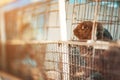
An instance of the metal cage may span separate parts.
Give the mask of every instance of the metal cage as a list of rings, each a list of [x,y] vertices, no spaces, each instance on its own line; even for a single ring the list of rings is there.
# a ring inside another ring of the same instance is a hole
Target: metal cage
[[[11,42],[7,42],[6,47],[7,54],[6,58],[6,62],[3,64],[6,65],[6,71],[11,74],[24,80],[37,80],[41,79],[46,80],[104,80],[102,79],[109,80],[118,80],[119,78],[119,73],[115,70],[119,71],[119,54],[120,48],[118,47],[117,47],[119,43],[115,44],[117,43],[99,42],[99,41],[94,43],[78,42],[66,41],[68,42],[58,41],[54,42],[50,41],[43,41],[37,42],[32,41],[28,42],[18,41],[9,41]],[[112,51],[107,50],[112,46],[114,47]],[[110,66],[112,66],[115,65],[114,67],[110,68]],[[103,55],[107,53],[110,53],[106,55]],[[111,62],[109,61],[114,60]],[[110,56],[108,55],[111,54]],[[115,47],[115,51],[114,49]]]
[[[120,24],[119,16],[120,18],[119,13],[120,8],[119,5],[120,1],[118,0],[66,0],[66,16],[68,33],[69,39],[78,43],[81,42],[89,43],[89,41],[94,42],[92,43],[102,41],[100,40],[105,41],[103,38],[99,39],[97,39],[98,30],[101,26],[98,26],[98,21],[101,25],[102,23],[102,27],[108,31],[112,37],[113,39],[109,41],[108,39],[107,43],[117,41],[120,39],[120,31],[119,22]],[[97,66],[101,65],[101,62],[99,62],[101,58],[101,54],[103,54],[107,47],[105,47],[105,44],[99,43],[102,44],[101,48],[98,48],[94,46],[84,45],[70,45],[70,51],[71,53],[69,59],[70,59],[70,63],[72,63],[72,65],[70,67],[70,71],[71,77],[70,75],[70,80],[104,80],[103,78],[105,78],[105,80],[116,80],[120,78],[117,78],[116,79],[114,74],[110,74],[109,69],[107,74],[106,75],[107,71],[103,70],[105,69],[107,70],[104,66],[106,66],[105,64],[100,67]],[[92,29],[91,30],[81,31],[86,29],[85,28],[86,27],[89,29],[92,25]],[[116,75],[119,75],[119,73],[115,71]],[[82,29],[82,25],[84,27],[84,29]],[[103,76],[102,77],[100,73],[102,73]],[[103,37],[105,35],[103,34],[102,34]],[[120,53],[119,51],[116,53]],[[76,33],[74,32],[75,30],[76,32]],[[86,37],[83,36],[86,35]],[[116,60],[115,57],[114,60]],[[118,66],[120,65],[115,65]],[[104,31],[102,32],[104,33]],[[89,36],[90,34],[90,38]],[[107,75],[107,79],[106,77]],[[80,35],[81,34],[83,35]],[[110,52],[109,53],[110,55]],[[109,60],[108,61],[109,63]],[[111,70],[112,72],[112,69]]]
[[[120,38],[120,33],[119,29],[120,31],[119,22],[120,24],[119,16],[120,18],[119,13],[120,13],[119,9],[120,9],[119,5],[120,1],[118,0],[83,0],[85,1],[81,0],[66,0],[66,10],[67,22],[68,32],[70,39],[75,40],[79,40],[74,35],[73,31],[77,26],[80,23],[84,21],[92,21],[93,23],[96,22],[100,22],[103,26],[104,28],[108,30],[113,38],[113,40],[119,40]],[[94,36],[98,33],[94,32],[97,30],[94,30],[94,31],[90,33],[93,36]],[[94,38],[96,37],[90,37],[92,38],[90,39]]]
[[[22,8],[18,10],[17,9],[12,11],[5,14],[6,25],[7,42],[3,44],[2,42],[1,44],[4,48],[5,49],[1,48],[4,53],[1,54],[7,53],[6,54],[1,56],[5,59],[2,59],[6,61],[1,62],[0,67],[4,65],[5,69],[4,71],[5,71],[24,80],[78,80],[119,80],[120,73],[119,70],[119,54],[120,52],[119,47],[120,43],[116,41],[120,39],[119,18],[119,1],[113,0],[107,1],[109,0],[103,0],[105,1],[99,0],[66,0],[66,10],[68,35],[70,39],[70,40],[74,40],[76,41],[46,41],[48,42],[42,41],[33,41],[34,37],[30,38],[33,40],[29,41],[25,41],[21,39],[17,40],[16,39],[21,35],[17,31],[19,27],[19,25],[23,24],[26,19],[32,21],[36,20],[35,21],[35,23],[36,27],[34,32],[39,29],[46,32],[42,35],[42,39],[47,39],[46,38],[48,27],[46,24],[51,24],[50,20],[48,21],[47,17],[49,16],[50,17],[49,13],[52,14],[49,12],[55,12],[55,16],[58,16],[58,10],[54,9],[52,10],[48,7],[52,7],[52,5],[55,5],[59,3],[52,3],[52,0],[48,0],[47,2],[39,3],[34,5],[30,5]],[[78,41],[78,39],[73,35],[73,31],[80,22],[82,22],[83,21],[88,21],[99,22],[103,24],[106,29],[110,32],[113,38],[113,41],[103,41],[95,40],[96,34],[96,30],[95,26],[93,26],[94,28],[90,34],[92,35],[91,39],[86,41]],[[39,24],[38,16],[39,18],[43,17],[43,15],[46,22],[42,22],[45,24]],[[59,25],[57,21],[57,17],[56,18],[56,20],[55,25],[49,26],[55,28],[59,28]],[[31,17],[27,16],[26,16],[28,12]],[[10,29],[10,27],[14,27],[14,29]],[[38,9],[42,7],[41,11]],[[107,53],[111,54],[110,57]],[[15,16],[13,19],[13,15]],[[109,52],[109,48],[111,49]],[[114,52],[116,55],[113,54]],[[112,42],[115,41],[117,42]],[[112,49],[112,53],[111,52]]]

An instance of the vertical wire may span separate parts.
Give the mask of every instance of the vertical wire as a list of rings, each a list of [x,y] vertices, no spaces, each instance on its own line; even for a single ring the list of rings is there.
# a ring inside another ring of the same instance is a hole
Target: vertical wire
[[[102,7],[102,2],[104,1],[101,1],[100,8],[100,10],[99,19],[102,24],[104,24],[104,21],[102,21],[104,18],[104,9],[103,11],[104,4]],[[102,12],[103,12],[103,13],[102,14]]]
[[[108,11],[110,11],[110,8],[108,7],[109,3],[108,0],[107,1],[106,8],[106,12],[105,16],[106,26],[108,23],[108,27],[107,27],[109,30],[109,19],[110,17],[107,18]]]
[[[96,0],[95,11],[93,23],[92,36],[92,41],[95,41],[96,39],[97,27],[95,24],[96,20],[97,22],[99,10],[100,6],[100,2],[99,4],[98,0]],[[95,52],[95,48],[93,46],[93,50],[92,61],[92,69],[94,65]]]
[[[90,3],[88,1],[87,4],[86,10],[87,10],[86,16],[87,20],[91,21],[90,20],[90,14],[89,16],[90,10],[89,9],[90,5],[89,7]]]
[[[100,12],[104,12],[102,13],[100,13],[99,16],[99,21],[101,22],[103,29],[104,29],[105,21],[104,20],[104,16],[105,14],[104,13],[105,11],[101,9],[104,9],[104,5],[102,5],[102,1],[99,3],[101,3],[100,6]],[[104,25],[103,26],[103,24],[104,24]],[[102,36],[103,38],[103,35]],[[104,31],[104,30],[103,30],[103,31]]]
[[[119,23],[117,19],[119,15],[117,10],[116,8],[117,17],[115,14],[116,18],[115,16],[116,24],[115,22],[116,28],[116,32],[115,35],[117,41],[119,39],[118,35],[119,37],[119,30],[118,26],[119,28]],[[119,9],[118,8],[118,10],[119,10]]]
[[[118,24],[118,30],[117,28],[118,32],[118,36],[117,38],[119,41],[120,37],[120,26],[119,28],[120,22],[119,20],[120,16],[120,5],[118,8],[118,18],[117,22],[118,20],[117,26]]]
[[[78,58],[79,62],[78,64],[79,68],[78,66],[79,70],[78,68],[79,71],[81,67],[80,63],[81,65],[81,59],[80,55],[79,51],[80,53],[79,45],[77,45],[78,54]]]
[[[85,15],[88,15],[88,20],[90,20],[90,11],[89,6],[90,8],[90,3],[88,3],[87,8],[88,13]]]
[[[114,1],[112,0],[112,2],[111,6],[112,6],[113,6],[113,7],[111,7],[111,11],[109,12],[111,13],[109,18],[108,21],[110,21],[109,24],[109,29],[111,33],[113,28],[113,33],[115,33],[115,25],[116,27],[115,23],[116,23],[114,18],[114,5]],[[115,34],[112,35],[115,36]],[[110,26],[110,24],[111,24],[111,25]]]
[[[78,16],[77,14],[78,19],[76,20],[80,21],[80,12],[81,8],[80,10],[81,6],[79,3],[78,10]]]
[[[74,17],[75,4],[75,0],[74,0],[74,4],[71,6],[73,6],[72,9],[72,14],[71,27],[71,35],[70,33],[71,37],[71,41],[73,38],[73,34],[72,29],[73,31],[73,26],[74,20],[73,21]]]
[[[113,23],[114,25],[113,30],[114,28],[113,34],[114,32],[113,36],[116,41],[117,38],[116,37],[117,31],[116,33],[117,27],[116,17],[112,19],[115,19],[110,21],[113,21],[112,25]],[[114,2],[113,1],[113,3],[114,3]],[[113,8],[114,8],[114,7],[113,6]],[[112,11],[112,13],[113,13],[113,12]],[[116,16],[116,15],[115,14],[115,16]]]
[[[77,74],[78,70],[77,72],[78,67],[77,62],[77,53],[76,46],[74,47],[75,49],[74,57],[75,59],[75,71]],[[77,78],[77,80],[78,80],[78,79]]]
[[[101,2],[100,11],[101,12],[103,12],[99,14],[101,15],[98,16],[100,16],[100,20],[103,26],[104,29],[104,27],[107,23],[106,19],[105,21],[106,17],[105,19],[106,16],[104,15],[107,15],[106,9],[107,11],[106,7],[107,8],[105,4],[103,6],[102,2],[105,2],[103,1]],[[103,36],[103,35],[102,34],[102,36]]]
[[[108,7],[109,3],[110,5],[111,6],[111,4],[107,1],[109,0],[107,0],[106,11],[105,19],[108,31],[109,29],[110,31],[110,27],[111,21],[110,23],[111,14],[107,14],[111,12],[111,7],[110,7]]]
[[[104,24],[103,20],[102,22],[104,15],[103,14],[103,10],[104,4],[102,7],[102,2],[104,1],[101,1],[100,8],[100,12],[99,16],[100,18],[99,19],[102,24]]]
[[[93,41],[96,40],[96,32],[97,28],[96,30],[97,26],[96,28],[95,23],[97,21],[99,9],[99,2],[97,2],[97,0],[96,1],[95,12],[94,17],[93,26],[92,35],[92,39]]]
[[[115,34],[114,37],[115,35],[115,40],[119,40],[119,19],[117,20],[118,19],[116,18],[120,16],[119,12],[119,8],[117,6],[116,10],[115,14],[116,13],[115,17],[116,15],[115,20],[115,24],[116,26],[115,30]]]
[[[103,31],[104,31],[104,25],[106,24],[106,21],[108,21],[106,20],[107,18],[106,18],[107,17],[107,6],[105,5],[106,3],[103,0],[104,4],[102,4],[102,2],[101,2],[101,6],[102,7],[101,10],[103,13],[100,14],[100,18],[102,19],[100,20],[103,26],[102,27],[103,27]],[[103,40],[103,34],[102,34],[102,40]],[[104,24],[104,25],[103,24]]]
[[[80,7],[81,11],[80,11],[81,12],[81,16],[80,17],[82,17],[80,18],[80,22],[83,21],[83,17],[84,17],[84,6],[82,2],[79,7]],[[80,6],[81,6],[81,7]]]
[[[93,6],[93,2],[91,2],[90,11],[89,13],[91,21],[92,21],[92,16],[93,16],[92,14],[93,10],[92,12],[93,8],[92,10]]]
[[[86,17],[87,10],[86,7],[88,3],[86,3],[88,2],[84,3],[85,8],[84,6],[84,19],[82,20],[86,20],[87,18],[86,19],[87,15]]]

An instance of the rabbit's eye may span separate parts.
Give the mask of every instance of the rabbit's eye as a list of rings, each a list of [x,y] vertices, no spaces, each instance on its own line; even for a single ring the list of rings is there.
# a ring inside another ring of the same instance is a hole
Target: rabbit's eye
[[[82,26],[81,29],[84,30],[85,28],[86,27]]]

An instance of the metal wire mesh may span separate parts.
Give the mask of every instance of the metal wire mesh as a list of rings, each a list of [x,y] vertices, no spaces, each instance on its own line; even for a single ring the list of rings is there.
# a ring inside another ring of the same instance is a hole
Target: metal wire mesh
[[[73,31],[76,26],[80,23],[84,21],[89,21],[98,22],[102,23],[104,28],[105,28],[109,31],[113,38],[113,40],[119,40],[120,38],[120,33],[119,29],[120,31],[119,22],[120,22],[119,19],[119,4],[120,2],[115,0],[97,0],[99,1],[95,0],[97,1],[93,0],[68,0],[70,1],[66,1],[66,13],[67,19],[68,23],[67,21],[68,27],[69,27],[71,32],[69,32],[70,36],[70,39],[74,39],[75,36],[74,35]],[[95,35],[96,35],[95,31],[94,33],[89,33],[94,36]],[[76,37],[75,40],[77,39],[78,40]]]
[[[6,43],[5,46],[6,55],[6,60],[4,63],[6,66],[6,71],[25,80],[34,80],[38,79],[49,80],[104,80],[102,79],[109,80],[119,80],[119,73],[111,69],[115,69],[119,70],[119,59],[115,59],[116,57],[111,58],[116,61],[110,62],[109,63],[109,59],[105,54],[105,58],[103,53],[109,46],[109,42],[105,42],[108,44],[105,44],[102,42],[99,43],[99,45],[94,44],[94,42],[89,44],[86,42],[34,42],[20,42],[22,41],[15,43],[11,43],[11,41]],[[68,30],[70,34],[71,39],[73,39],[74,35],[73,34],[73,30],[77,25],[79,23],[83,21],[90,21],[97,22],[97,21],[103,24],[106,29],[110,32],[113,38],[113,40],[117,40],[120,39],[119,18],[119,6],[117,7],[113,7],[115,2],[115,0],[110,1],[110,3],[107,1],[91,1],[91,0],[80,3],[80,1],[84,1],[82,0],[74,0],[73,4],[70,4],[69,0],[66,3],[67,19],[68,23],[67,24],[70,30]],[[42,8],[40,12],[39,9],[41,6],[36,7],[31,6],[33,8],[29,7],[22,10],[24,11],[21,10],[13,12],[12,13],[6,16],[10,16],[10,20],[6,18],[6,22],[8,22],[6,32],[8,32],[7,39],[11,40],[18,36],[17,29],[17,27],[14,29],[9,30],[10,26],[14,27],[17,25],[13,23],[15,22],[18,26],[19,25],[27,19],[31,19],[27,14],[29,13],[29,9],[31,13],[28,15],[31,15],[33,20],[35,19],[36,20],[36,24],[35,25],[37,26],[36,31],[39,27],[39,29],[43,29],[44,28],[39,26],[38,27],[39,23],[38,17],[44,16],[40,14],[44,13],[45,8]],[[18,18],[12,19],[13,15],[15,16],[19,14]],[[110,64],[114,62],[116,66],[115,66],[111,68],[110,66],[114,64]],[[47,9],[45,12],[47,14],[49,13],[48,7],[47,5]],[[47,30],[47,26],[45,23],[44,25],[46,29],[44,30]],[[56,12],[59,10],[52,10],[52,12]],[[93,36],[97,34],[89,33]],[[53,26],[52,24],[52,27],[59,27],[57,26]],[[24,18],[24,16],[27,16],[27,18]],[[21,21],[15,19],[19,19],[19,17]],[[76,37],[75,40],[79,40]],[[44,5],[42,6],[42,7],[46,6]],[[106,65],[106,64],[106,63],[110,65]],[[113,74],[110,73],[113,72]],[[35,13],[33,12],[36,11]],[[11,33],[14,32],[16,33]],[[120,52],[119,50],[118,53]],[[105,59],[107,58],[108,60]]]
[[[78,41],[81,42],[85,41],[87,44],[87,41],[92,40],[96,42],[98,40],[105,40],[104,38],[107,32],[108,33],[110,37],[111,34],[112,39],[109,41],[116,41],[120,39],[119,18],[119,4],[120,2],[115,0],[75,0],[66,0],[66,13],[67,19],[66,17],[67,22],[67,26],[69,30],[69,32],[68,32],[70,40]],[[119,70],[117,69],[118,71],[114,72],[113,68],[113,67],[111,68],[112,65],[109,65],[109,66],[110,68],[106,68],[108,65],[106,65],[106,58],[108,58],[108,56],[105,56],[103,60],[101,60],[101,55],[104,56],[104,51],[106,48],[104,43],[99,49],[94,47],[95,46],[81,45],[71,45],[70,44],[71,48],[69,48],[71,52],[70,57],[70,61],[72,64],[70,67],[70,79],[73,80],[116,80],[120,78],[118,77],[117,76],[118,74],[119,76]],[[115,63],[120,59],[116,59],[114,55],[114,58],[112,57],[113,60],[117,60],[113,63]],[[119,52],[114,52],[114,49],[113,51],[114,53],[119,55],[120,51],[116,50]],[[103,26],[103,30],[99,31],[100,26],[102,28]],[[113,53],[111,52],[106,52],[108,53],[108,55]],[[108,60],[109,63],[112,64],[112,61],[110,61]],[[103,37],[99,38],[97,38],[101,35]],[[120,65],[116,65],[117,67]],[[113,72],[115,73],[111,74]],[[100,31],[100,35],[99,34]],[[102,31],[102,35],[101,33]],[[100,66],[101,65],[103,66]],[[116,76],[115,75],[116,73]]]
[[[5,71],[9,73],[22,79],[23,80],[40,80],[38,79],[47,80],[69,80],[69,65],[68,58],[69,60],[68,53],[68,49],[67,45],[63,43],[53,42],[36,42],[38,43],[30,42],[31,43],[27,42],[28,43],[21,41],[16,41],[18,42],[12,41],[14,42],[8,41],[6,45],[6,52],[7,54],[6,59],[8,60],[4,61],[4,63],[6,66],[6,67]]]
[[[118,80],[119,78],[119,64],[119,47],[114,47],[113,44],[108,43],[104,42],[90,43],[91,44],[84,42],[71,42],[73,41],[67,42],[43,42],[45,41],[39,42],[25,42],[21,41],[17,42],[13,41],[14,42],[8,42],[6,45],[7,56],[5,64],[6,66],[6,72],[7,72],[22,79],[23,80],[37,80],[41,79],[46,80],[104,80],[102,79],[109,80]],[[105,51],[112,45],[115,49],[116,50],[109,49],[113,51],[111,51],[103,52]],[[115,42],[115,45],[118,45],[118,43],[116,44]],[[109,67],[112,66],[114,67]],[[117,69],[117,73],[116,71]]]

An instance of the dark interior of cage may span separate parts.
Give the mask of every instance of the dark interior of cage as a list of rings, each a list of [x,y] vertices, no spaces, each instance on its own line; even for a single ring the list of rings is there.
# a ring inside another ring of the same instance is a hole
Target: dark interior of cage
[[[99,75],[100,70],[101,70],[99,66],[98,68],[99,62],[99,56],[103,51],[104,53],[104,49],[95,49],[91,46],[87,47],[89,46],[81,45],[77,46],[79,45],[71,45],[69,49],[70,51],[70,55],[69,53],[70,59],[69,58],[70,62],[70,79],[73,80],[85,80],[91,77],[92,75],[93,74],[98,73]]]

